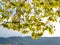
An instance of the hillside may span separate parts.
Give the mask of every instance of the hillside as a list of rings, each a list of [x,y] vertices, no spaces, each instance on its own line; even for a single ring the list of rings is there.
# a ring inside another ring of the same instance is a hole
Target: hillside
[[[36,40],[33,40],[29,37],[12,37],[6,38],[0,37],[0,44],[5,44],[18,45],[60,45],[60,37],[42,37]]]

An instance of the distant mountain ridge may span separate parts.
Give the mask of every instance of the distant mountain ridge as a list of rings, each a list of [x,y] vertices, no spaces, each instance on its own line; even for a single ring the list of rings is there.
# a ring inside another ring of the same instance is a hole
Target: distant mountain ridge
[[[0,37],[0,44],[5,44],[18,45],[60,45],[60,37],[42,37],[36,40],[32,40],[31,37],[12,37],[6,38]]]

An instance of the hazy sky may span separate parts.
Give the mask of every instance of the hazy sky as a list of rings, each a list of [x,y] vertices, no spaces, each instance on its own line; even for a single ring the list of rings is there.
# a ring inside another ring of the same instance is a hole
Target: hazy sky
[[[0,37],[5,37],[18,36],[22,36],[22,37],[26,36],[30,36],[31,34],[30,33],[25,35],[17,31],[9,30],[5,28],[4,29],[1,25],[0,27]],[[58,23],[54,23],[55,27],[56,25],[56,30],[53,35],[51,35],[47,32],[49,31],[45,31],[44,35],[42,36],[45,37],[60,37],[60,24]],[[0,1],[1,1],[2,0],[0,0]],[[31,1],[32,0],[30,0],[30,1]]]
[[[4,29],[1,25],[0,27],[0,37],[5,37],[18,36],[22,36],[22,37],[26,36],[30,36],[32,34],[27,34],[25,35],[17,31],[9,30],[5,28]],[[60,24],[56,23],[53,24],[56,26],[56,30],[53,35],[51,35],[47,32],[49,31],[45,31],[44,35],[42,36],[45,37],[60,37]]]
[[[27,35],[28,36],[31,34],[25,34],[25,35],[15,30],[15,31],[11,29],[9,30],[6,28],[2,28],[4,27],[0,26],[0,37],[6,37],[17,36],[22,36],[23,37]]]

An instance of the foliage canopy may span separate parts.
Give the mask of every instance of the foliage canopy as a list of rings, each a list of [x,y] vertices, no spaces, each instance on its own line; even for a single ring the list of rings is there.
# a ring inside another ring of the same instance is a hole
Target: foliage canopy
[[[18,1],[12,0],[4,0],[0,1],[1,6],[0,4],[0,25],[9,29],[11,29],[19,31],[25,34],[29,34],[27,33],[31,32],[31,35],[33,39],[37,39],[38,38],[44,34],[44,30],[45,32],[46,30],[49,31],[50,34],[53,34],[54,30],[55,26],[54,28],[53,22],[57,22],[57,18],[60,17],[60,8],[59,10],[60,6],[60,0],[32,0],[32,2],[27,2],[27,0],[24,1],[20,0],[19,1],[17,0]],[[56,10],[57,11],[54,10],[55,8]]]

